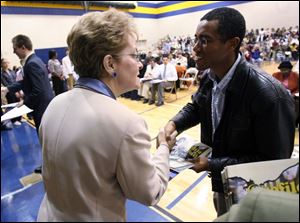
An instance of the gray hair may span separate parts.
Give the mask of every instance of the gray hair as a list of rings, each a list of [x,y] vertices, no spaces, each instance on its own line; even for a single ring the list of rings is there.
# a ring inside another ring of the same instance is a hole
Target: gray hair
[[[67,38],[70,59],[74,65],[75,71],[82,77],[89,77],[99,79],[107,75],[103,65],[103,60],[106,55],[113,55],[117,54],[127,46],[128,35],[137,35],[137,31],[134,23],[133,22],[132,16],[124,12],[118,11],[115,9],[110,9],[104,12],[91,12],[84,15],[78,21],[72,28]]]

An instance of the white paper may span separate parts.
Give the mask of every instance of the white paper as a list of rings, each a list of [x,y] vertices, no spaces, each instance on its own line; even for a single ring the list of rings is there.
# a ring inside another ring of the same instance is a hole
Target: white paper
[[[18,103],[17,101],[16,103],[12,103],[0,106],[2,107],[0,108],[8,108],[15,107]]]
[[[155,79],[149,82],[152,84],[158,83],[165,82],[165,80],[157,79]]]
[[[182,81],[193,81],[195,79],[193,78],[178,78]]]
[[[153,79],[151,78],[140,78],[140,82],[152,81],[151,80]]]
[[[3,115],[1,117],[1,122],[3,122],[3,121],[18,117],[28,113],[32,112],[33,110],[29,108],[25,105],[20,106],[22,107],[16,107],[9,111]]]

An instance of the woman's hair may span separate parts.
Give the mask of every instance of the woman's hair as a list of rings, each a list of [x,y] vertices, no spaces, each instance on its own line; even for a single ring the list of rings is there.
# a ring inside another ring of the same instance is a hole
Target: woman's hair
[[[130,15],[115,9],[110,9],[104,12],[93,12],[83,15],[79,20],[72,28],[67,38],[67,41],[69,49],[69,56],[74,66],[75,71],[82,77],[89,77],[98,79],[107,75],[103,65],[103,60],[106,55],[112,55],[117,54],[127,46],[128,36],[131,35],[137,35],[136,28]]]

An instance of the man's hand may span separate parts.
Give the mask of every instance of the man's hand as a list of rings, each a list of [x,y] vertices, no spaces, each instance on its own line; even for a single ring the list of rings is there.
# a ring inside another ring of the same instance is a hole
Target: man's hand
[[[178,134],[177,130],[176,132],[176,127],[174,122],[173,121],[169,121],[164,128],[166,135],[166,139],[167,141],[171,140],[171,139],[176,137]]]
[[[158,148],[159,146],[163,144],[167,146],[169,148],[170,152],[173,147],[176,141],[175,137],[171,138],[171,136],[168,141],[166,138],[166,134],[164,128],[161,128],[158,135],[156,139],[156,147]]]
[[[198,157],[198,158],[191,160],[188,161],[195,163],[194,164],[194,166],[190,169],[192,169],[196,172],[198,173],[202,171],[208,171],[208,158],[206,157]]]
[[[24,100],[20,100],[16,106],[16,107],[20,107],[24,104]]]

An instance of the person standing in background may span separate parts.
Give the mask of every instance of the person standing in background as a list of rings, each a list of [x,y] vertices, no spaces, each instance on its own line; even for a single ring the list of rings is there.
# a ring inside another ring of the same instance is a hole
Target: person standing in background
[[[296,119],[295,122],[296,128],[299,124],[299,75],[296,71],[292,71],[293,66],[290,61],[282,61],[278,67],[278,69],[281,71],[273,73],[273,77],[280,81],[281,83],[287,90],[292,96],[294,98],[295,106],[295,115]]]
[[[64,77],[63,72],[62,66],[60,62],[57,58],[57,52],[54,50],[50,50],[48,53],[49,58],[48,63],[48,69],[51,73],[52,77],[53,89],[55,93],[56,96],[66,91],[67,91],[67,87],[65,75]]]
[[[71,62],[69,56],[69,51],[67,48],[66,52],[66,56],[62,59],[62,66],[63,74],[67,81],[68,86],[68,90],[74,89],[73,88],[75,81],[77,81],[78,77],[74,70],[74,67]]]
[[[48,72],[45,65],[40,58],[35,55],[33,51],[33,46],[30,38],[21,34],[16,36],[12,40],[13,48],[14,52],[19,58],[23,66],[23,79],[6,87],[1,87],[1,91],[6,93],[9,92],[16,92],[22,90],[24,93],[24,99],[19,102],[18,106],[25,105],[33,110],[32,113],[36,129],[37,134],[39,134],[39,128],[43,114],[53,97],[54,97],[48,77]],[[38,167],[34,172],[40,172],[42,168]]]
[[[14,70],[11,70],[9,67],[9,62],[6,58],[2,58],[1,61],[1,86],[8,86],[16,82],[17,76]],[[8,104],[12,103],[19,102],[21,98],[21,96],[19,92],[8,92],[6,95],[7,102]],[[21,121],[20,123],[22,116],[14,118],[10,121],[12,121],[14,125],[21,125]]]

